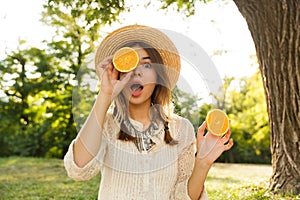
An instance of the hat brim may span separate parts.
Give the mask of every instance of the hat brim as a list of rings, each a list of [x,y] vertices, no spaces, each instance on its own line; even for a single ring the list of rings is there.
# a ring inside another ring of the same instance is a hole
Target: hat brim
[[[180,61],[180,57],[177,48],[168,36],[159,30],[151,27],[140,25],[130,25],[118,29],[114,31],[104,38],[97,50],[95,58],[95,68],[105,58],[115,53],[119,49],[125,45],[132,42],[143,42],[151,46],[157,50],[161,57],[170,83],[170,89],[174,88],[178,80],[181,66]]]

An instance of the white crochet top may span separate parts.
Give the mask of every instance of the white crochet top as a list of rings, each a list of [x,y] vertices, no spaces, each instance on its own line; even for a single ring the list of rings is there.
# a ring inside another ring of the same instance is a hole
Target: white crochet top
[[[64,163],[69,177],[77,181],[89,180],[100,172],[101,178],[98,196],[98,200],[180,200],[189,200],[187,188],[187,183],[193,169],[195,158],[195,136],[193,127],[189,121],[181,117],[174,115],[169,125],[172,137],[180,143],[173,145],[169,145],[164,142],[164,133],[163,128],[158,130],[160,133],[151,138],[156,143],[146,152],[139,152],[137,148],[133,142],[118,140],[119,128],[111,115],[107,115],[104,127],[100,148],[97,155],[87,164],[82,168],[78,167],[74,161],[73,152],[73,145],[74,141],[70,144],[69,149],[64,158]],[[136,129],[143,130],[143,125],[137,121],[131,120]],[[207,195],[204,189],[200,199],[208,199]]]

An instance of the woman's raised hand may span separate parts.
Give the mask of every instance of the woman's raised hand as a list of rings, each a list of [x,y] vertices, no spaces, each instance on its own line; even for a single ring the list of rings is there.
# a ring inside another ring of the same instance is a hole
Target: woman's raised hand
[[[195,156],[209,165],[212,165],[223,152],[230,149],[233,145],[233,141],[230,137],[231,134],[230,129],[227,132],[223,137],[212,135],[214,134],[208,133],[207,132],[204,136],[204,132],[206,128],[206,122],[205,122],[198,128],[197,139],[197,156]]]
[[[120,72],[116,70],[113,66],[112,61],[112,57],[114,56],[110,56],[106,58],[96,67],[96,70],[98,77],[101,82],[100,89],[102,93],[112,96],[112,98],[115,98],[122,90],[128,82],[130,79],[132,72],[129,72],[122,76],[119,76]],[[117,78],[122,77],[119,79]]]

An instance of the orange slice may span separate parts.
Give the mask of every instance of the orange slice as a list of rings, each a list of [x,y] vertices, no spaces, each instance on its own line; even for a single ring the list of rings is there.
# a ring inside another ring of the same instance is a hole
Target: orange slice
[[[136,68],[139,62],[139,58],[138,53],[132,48],[128,47],[123,47],[116,52],[113,57],[113,64],[116,69],[120,72],[128,72]]]
[[[206,117],[207,128],[208,132],[209,132],[217,136],[222,136],[228,131],[229,127],[229,119],[226,113],[223,111],[219,109],[214,109],[210,111],[209,111]]]

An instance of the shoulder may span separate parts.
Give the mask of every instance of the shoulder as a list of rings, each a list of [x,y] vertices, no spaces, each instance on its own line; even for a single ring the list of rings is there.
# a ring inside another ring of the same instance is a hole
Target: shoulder
[[[191,129],[189,128],[193,129],[193,126],[191,122],[186,118],[180,116],[176,114],[172,114],[171,117],[171,118],[170,122],[171,126],[176,126],[178,128],[187,128]]]
[[[176,140],[182,141],[193,142],[195,139],[195,133],[194,128],[191,122],[186,118],[180,116],[176,114],[172,114],[170,122],[170,127],[172,135]]]

